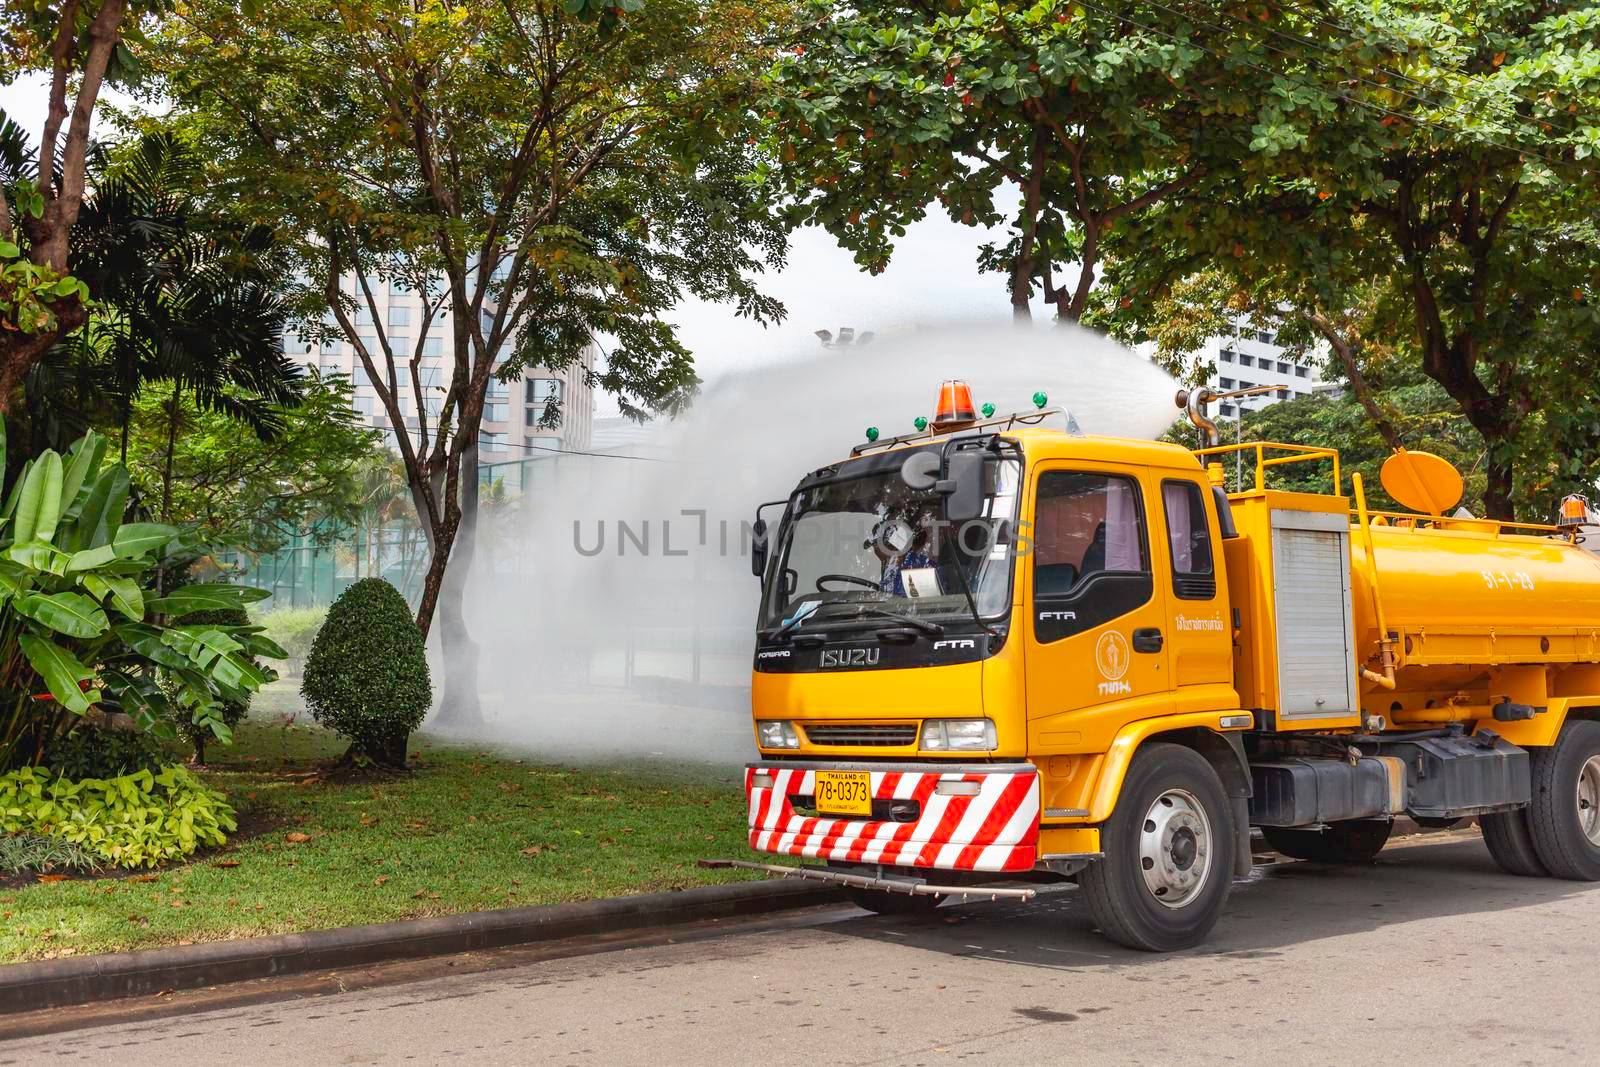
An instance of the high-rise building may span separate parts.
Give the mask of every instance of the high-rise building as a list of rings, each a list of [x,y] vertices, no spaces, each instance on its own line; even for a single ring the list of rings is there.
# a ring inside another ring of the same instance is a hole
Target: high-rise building
[[[1272,392],[1218,403],[1215,413],[1221,418],[1236,419],[1242,410],[1256,410],[1281,401],[1314,394],[1323,383],[1315,357],[1311,353],[1294,354],[1278,344],[1275,332],[1256,328],[1235,317],[1232,331],[1211,339],[1193,356],[1215,367],[1206,384],[1219,392],[1263,386],[1279,386]]]
[[[480,462],[495,463],[585,449],[589,446],[594,410],[593,392],[585,377],[594,364],[595,348],[591,345],[579,360],[560,372],[533,366],[511,381],[490,380],[480,435]],[[419,363],[420,393],[415,394],[406,367],[428,313],[423,296],[398,282],[374,283],[375,302],[392,350],[396,353],[399,380],[398,400],[406,427],[416,440],[418,430],[417,403],[430,415],[430,430],[435,424],[453,371],[451,310],[447,302],[432,314]],[[330,373],[349,375],[354,385],[354,408],[368,424],[385,432],[392,442],[397,429],[383,408],[352,345],[343,341],[307,342],[291,329],[284,337],[285,348],[291,357]],[[358,298],[355,324],[370,352],[379,353],[380,346],[371,311]],[[540,425],[552,397],[559,404],[559,425],[552,428]],[[346,288],[354,292],[354,280],[347,280]]]

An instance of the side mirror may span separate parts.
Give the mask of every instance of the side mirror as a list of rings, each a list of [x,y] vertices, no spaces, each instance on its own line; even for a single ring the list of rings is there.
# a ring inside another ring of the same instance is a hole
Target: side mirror
[[[751,529],[752,536],[751,547],[751,563],[752,573],[758,578],[762,578],[766,569],[768,560],[768,527],[763,519],[757,517]]]
[[[958,524],[982,517],[984,500],[983,488],[985,461],[985,454],[980,451],[953,451],[947,458],[946,478],[938,482],[935,488],[944,496],[943,517],[949,523]]]

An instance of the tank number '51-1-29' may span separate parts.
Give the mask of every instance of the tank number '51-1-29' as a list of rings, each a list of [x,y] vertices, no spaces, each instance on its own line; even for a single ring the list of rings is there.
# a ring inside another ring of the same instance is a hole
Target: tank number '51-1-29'
[[[1508,589],[1534,590],[1535,582],[1532,576],[1524,571],[1507,572],[1503,571],[1493,571],[1486,569],[1479,571],[1489,590]]]

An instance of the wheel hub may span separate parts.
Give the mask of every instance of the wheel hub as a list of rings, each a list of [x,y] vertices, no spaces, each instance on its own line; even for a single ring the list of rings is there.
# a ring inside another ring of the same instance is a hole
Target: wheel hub
[[[1142,823],[1139,841],[1140,864],[1145,886],[1154,898],[1165,907],[1180,908],[1189,903],[1207,883],[1211,865],[1213,836],[1208,816],[1196,798],[1186,790],[1172,789],[1161,794],[1149,808]],[[1600,788],[1600,757],[1596,758],[1596,785]]]
[[[1600,846],[1600,755],[1593,755],[1581,767],[1577,780],[1576,801],[1580,829],[1592,845]]]

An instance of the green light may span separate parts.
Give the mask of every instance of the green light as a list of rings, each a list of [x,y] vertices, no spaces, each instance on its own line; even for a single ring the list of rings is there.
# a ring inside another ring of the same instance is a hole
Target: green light
[[[1042,391],[1038,391],[1033,394],[1032,400],[1035,406],[1041,409],[1048,403],[1048,397],[1046,393]]]
[[[919,416],[914,419],[915,429],[920,432],[926,429],[928,424],[927,417]]]
[[[982,415],[986,418],[992,417],[996,409],[994,403],[985,402],[980,408]]]
[[[865,434],[866,438],[870,442],[875,442],[879,436],[879,429],[873,425],[866,428]]]

